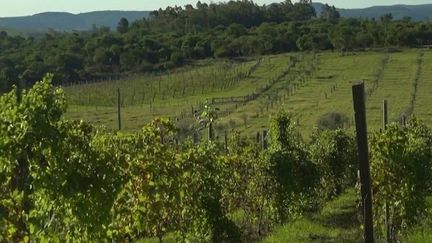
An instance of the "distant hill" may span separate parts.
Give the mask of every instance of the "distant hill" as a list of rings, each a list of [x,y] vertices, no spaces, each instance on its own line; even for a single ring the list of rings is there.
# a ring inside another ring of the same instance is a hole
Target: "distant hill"
[[[0,18],[0,30],[5,29],[17,33],[27,33],[31,32],[38,33],[46,31],[50,28],[59,31],[66,31],[79,30],[77,31],[90,30],[93,24],[97,26],[105,26],[109,27],[113,30],[115,29],[119,20],[123,17],[127,18],[130,22],[150,16],[149,15],[150,11],[97,11],[88,13],[74,14],[63,12],[49,12],[32,15],[32,16]],[[382,6],[377,6],[361,9],[338,9],[343,17],[353,17],[376,18],[388,13],[392,13],[395,19],[399,19],[403,17],[408,16],[415,20],[432,20],[432,4],[426,4],[422,5],[404,5]],[[318,14],[320,13],[323,5],[322,3],[313,3]]]
[[[115,29],[119,20],[123,17],[127,18],[130,22],[150,16],[149,15],[150,11],[98,11],[94,12],[77,14],[73,14],[64,12],[49,12],[37,14],[31,16],[17,17],[10,17],[0,18],[0,29],[5,29],[23,31],[45,31],[50,28],[59,31],[68,31],[77,30],[79,31],[91,29],[93,25],[100,26],[106,26]]]
[[[359,9],[338,9],[342,17],[355,17],[374,18],[376,19],[383,15],[388,13],[392,13],[394,19],[400,19],[407,16],[412,18],[414,20],[432,20],[432,4],[425,4],[421,5],[403,5],[381,6],[375,6],[367,8]],[[320,13],[323,5],[322,3],[314,3],[314,6],[318,14]]]

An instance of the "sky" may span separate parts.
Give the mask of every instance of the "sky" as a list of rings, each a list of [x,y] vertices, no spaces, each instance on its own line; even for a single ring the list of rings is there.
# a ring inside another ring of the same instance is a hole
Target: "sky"
[[[153,10],[161,7],[164,8],[167,6],[191,4],[195,5],[198,0],[0,0],[0,17],[20,16],[31,15],[36,13],[53,11],[77,13],[101,10]],[[322,0],[317,2],[324,2],[339,8],[360,8],[378,5],[409,4],[421,4],[432,3],[432,0]],[[280,2],[284,0],[256,0],[253,2],[260,4],[268,4],[274,2]],[[210,2],[212,1],[201,0],[201,2]],[[219,2],[219,0],[214,0],[211,2]]]

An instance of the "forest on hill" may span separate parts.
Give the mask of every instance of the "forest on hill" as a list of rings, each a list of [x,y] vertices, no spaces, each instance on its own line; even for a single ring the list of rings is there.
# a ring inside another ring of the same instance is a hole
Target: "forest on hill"
[[[86,31],[91,30],[94,26],[98,27],[105,26],[115,31],[119,19],[126,18],[130,23],[140,19],[149,17],[150,11],[130,11],[106,10],[104,11],[97,11],[75,14],[67,12],[45,12],[36,14],[29,16],[7,17],[0,17],[0,30],[5,30],[10,34],[15,35],[20,34],[28,36],[38,36],[42,33],[45,33],[52,29],[56,31],[65,31],[69,32],[78,31]],[[342,17],[380,18],[384,14],[391,13],[395,19],[401,19],[405,17],[409,17],[417,21],[427,21],[432,19],[432,4],[425,4],[421,5],[403,5],[375,6],[364,8],[336,8]],[[326,4],[314,1],[312,5],[317,13],[321,13],[321,10]]]
[[[149,19],[144,19],[131,23],[124,17],[119,21],[115,32],[106,27],[95,28],[87,32],[63,33],[52,31],[39,38],[16,36],[10,36],[4,31],[0,33],[0,91],[8,91],[14,85],[30,86],[48,72],[54,73],[53,84],[69,84],[84,80],[93,80],[114,78],[131,74],[162,71],[180,66],[192,60],[211,58],[230,58],[300,51],[314,51],[327,50],[344,51],[386,47],[414,47],[432,44],[432,23],[414,21],[409,18],[395,20],[391,14],[384,15],[377,19],[349,18],[342,18],[335,7],[325,5],[319,14],[314,7],[306,1],[295,3],[288,1],[261,6],[250,1],[231,1],[226,3],[210,4],[198,2],[195,6],[171,7],[152,12]]]
[[[46,32],[50,29],[57,31],[86,31],[90,30],[95,26],[97,27],[104,26],[115,29],[118,22],[123,16],[132,22],[143,18],[148,17],[149,11],[95,11],[84,13],[74,14],[66,12],[47,12],[35,14],[36,15],[17,17],[4,17],[0,18],[0,28],[26,33],[33,36]]]

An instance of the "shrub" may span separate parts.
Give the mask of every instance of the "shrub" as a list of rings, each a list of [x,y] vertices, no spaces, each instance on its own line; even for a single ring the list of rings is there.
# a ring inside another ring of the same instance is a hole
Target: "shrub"
[[[371,171],[373,195],[373,200],[376,217],[376,226],[384,225],[385,205],[387,203],[390,213],[390,219],[394,232],[400,232],[406,230],[408,226],[412,225],[418,221],[424,215],[426,208],[426,198],[430,192],[432,173],[432,140],[431,131],[422,123],[414,119],[410,121],[406,127],[391,123],[383,133],[375,133],[370,141],[371,165]]]
[[[353,136],[349,135],[342,129],[332,131],[328,130],[315,132],[312,136],[309,149],[312,161],[317,165],[320,176],[320,185],[317,189],[324,200],[340,194],[344,189],[350,186],[354,186],[357,176],[356,172],[358,166],[356,165],[357,159],[356,144]]]
[[[271,118],[270,142],[271,142],[269,158],[272,174],[276,182],[276,194],[275,207],[277,210],[277,217],[279,222],[285,222],[291,217],[301,214],[304,209],[310,208],[314,189],[319,178],[316,166],[309,160],[309,157],[301,138],[296,132],[291,115],[281,112]]]
[[[331,112],[323,115],[318,119],[317,123],[318,129],[323,130],[334,130],[344,128],[349,122],[349,118],[344,114],[335,112]]]

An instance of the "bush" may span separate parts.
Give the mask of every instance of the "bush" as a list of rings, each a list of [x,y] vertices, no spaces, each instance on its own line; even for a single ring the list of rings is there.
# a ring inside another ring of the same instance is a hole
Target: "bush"
[[[323,199],[328,199],[338,195],[345,189],[355,185],[357,168],[357,155],[356,144],[353,136],[349,135],[342,129],[332,131],[328,130],[324,131],[318,131],[312,135],[309,149],[311,158],[316,165],[320,174],[320,187],[317,188],[319,193]]]
[[[271,118],[270,140],[271,144],[269,157],[272,175],[275,180],[276,194],[275,207],[278,213],[277,217],[279,222],[285,222],[291,217],[301,214],[303,210],[308,209],[313,205],[310,204],[314,190],[319,178],[316,166],[309,160],[309,157],[301,138],[296,132],[292,118],[289,114],[282,112]]]
[[[183,63],[185,58],[184,57],[183,53],[182,53],[179,51],[175,51],[171,54],[170,58],[171,62],[173,62],[175,65],[179,65]]]
[[[426,207],[426,197],[430,195],[430,190],[432,174],[432,133],[424,124],[414,119],[405,127],[400,126],[396,124],[391,124],[384,132],[374,134],[370,142],[371,164],[371,171],[373,196],[376,224],[378,226],[384,225],[385,205],[387,203],[390,213],[390,218],[394,232],[401,232],[407,229],[408,226],[418,222],[425,213]]]
[[[317,123],[318,129],[323,130],[332,130],[341,129],[347,126],[349,122],[349,118],[344,114],[335,112],[331,112],[323,115],[318,119]]]

